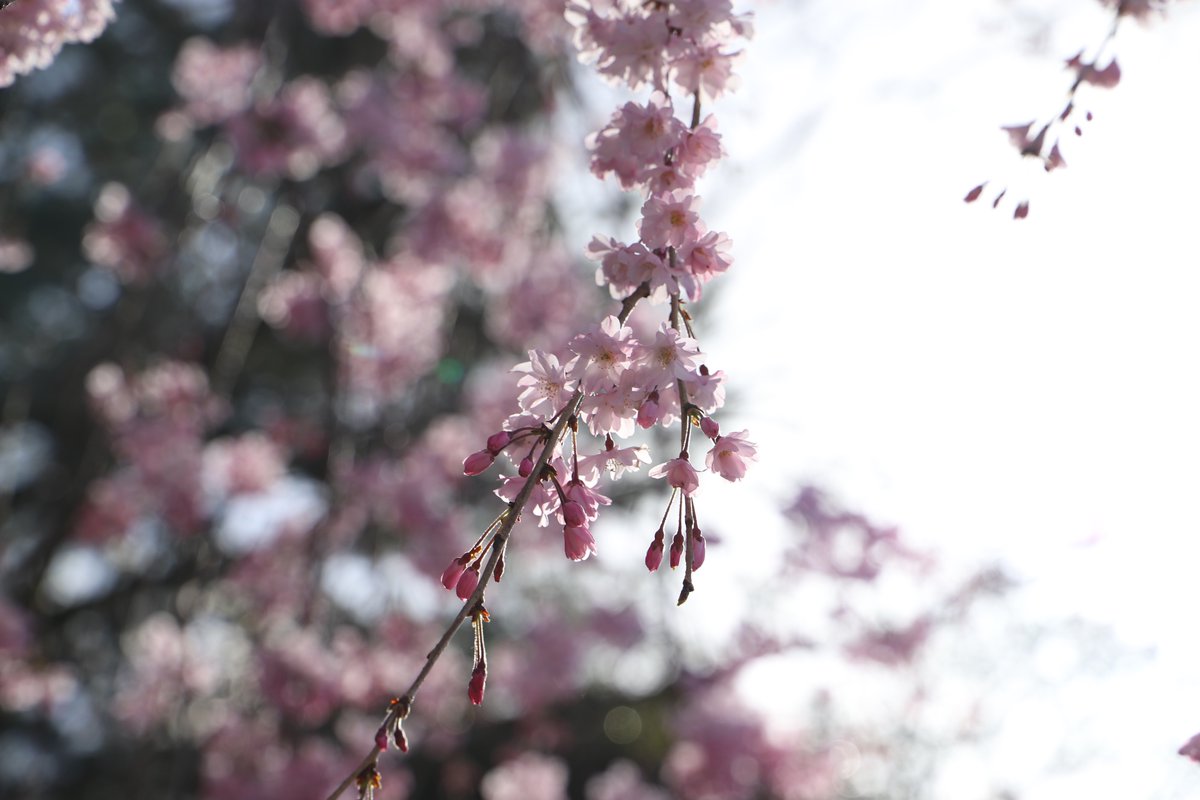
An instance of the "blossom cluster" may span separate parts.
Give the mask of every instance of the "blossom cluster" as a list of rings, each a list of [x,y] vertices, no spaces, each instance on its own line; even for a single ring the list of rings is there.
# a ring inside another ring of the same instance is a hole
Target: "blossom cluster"
[[[664,522],[678,496],[679,524],[670,547],[670,566],[686,565],[682,603],[692,589],[690,574],[704,562],[706,546],[693,502],[700,478],[689,449],[694,425],[712,442],[705,459],[708,470],[730,481],[740,480],[758,451],[745,430],[723,436],[713,414],[725,403],[725,375],[705,364],[684,303],[700,298],[702,285],[731,266],[729,236],[708,230],[700,218],[693,182],[723,153],[713,116],[700,121],[701,98],[715,98],[731,87],[736,41],[751,33],[748,17],[735,15],[729,0],[689,0],[654,4],[570,2],[568,12],[583,59],[594,62],[602,74],[636,89],[648,84],[654,91],[647,104],[625,103],[604,129],[588,138],[593,170],[600,178],[613,172],[624,188],[637,187],[646,193],[638,225],[639,241],[630,245],[597,237],[588,250],[600,263],[597,280],[625,303],[621,312],[574,336],[561,352],[530,349],[528,360],[517,365],[520,410],[462,464],[467,476],[484,472],[503,451],[518,469],[504,477],[496,493],[520,514],[523,502],[544,527],[553,519],[563,528],[564,553],[572,560],[583,560],[598,550],[590,527],[609,500],[598,487],[605,473],[615,477],[653,461],[644,444],[619,447],[614,439],[628,439],[637,430],[680,423],[680,451],[648,472],[673,487]],[[501,517],[471,548],[453,560],[443,575],[443,584],[465,600],[478,599],[482,563],[497,538]],[[626,323],[635,301],[670,302],[667,318],[650,335],[637,336]],[[691,125],[678,118],[668,91],[676,86],[692,97]],[[667,548],[661,524],[646,553],[646,567],[655,572]],[[581,425],[603,444],[593,450],[579,443]],[[571,432],[572,449],[568,457],[562,445],[567,427]]]
[[[1080,107],[1079,89],[1088,86],[1110,90],[1119,84],[1122,73],[1116,57],[1110,55],[1103,59],[1100,55],[1114,39],[1122,21],[1128,16],[1143,22],[1151,16],[1164,14],[1168,0],[1099,0],[1102,5],[1113,9],[1113,19],[1107,33],[1089,58],[1086,48],[1064,60],[1064,67],[1073,76],[1064,104],[1054,116],[1021,124],[1001,126],[1010,143],[1023,158],[1036,162],[1048,173],[1068,166],[1062,151],[1062,143],[1070,131],[1076,137],[1082,136],[1086,125],[1094,120],[1092,111]],[[968,191],[964,198],[965,203],[975,203],[982,196],[991,181],[985,181]],[[1029,213],[1029,199],[1021,198],[1014,204],[1012,212],[1014,219],[1025,219]],[[1001,186],[991,199],[992,208],[999,208],[1009,195],[1007,186]]]
[[[19,0],[0,5],[0,87],[9,86],[19,75],[47,67],[66,44],[92,41],[102,32],[115,15],[112,0]]]

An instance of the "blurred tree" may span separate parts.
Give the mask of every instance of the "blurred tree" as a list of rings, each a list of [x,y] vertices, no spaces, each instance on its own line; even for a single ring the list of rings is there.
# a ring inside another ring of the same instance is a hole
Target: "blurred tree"
[[[786,511],[797,541],[750,590],[760,608],[715,655],[695,647],[636,602],[642,564],[594,564],[567,573],[553,565],[595,553],[596,481],[573,472],[618,472],[650,463],[644,447],[616,448],[611,437],[679,422],[684,452],[696,427],[710,440],[709,471],[735,481],[755,452],[743,433],[719,433],[723,374],[699,363],[690,313],[708,279],[729,267],[728,237],[702,229],[687,188],[722,151],[715,124],[700,107],[723,92],[748,22],[720,0],[647,4],[568,2],[552,0],[378,0],[235,3],[231,0],[126,0],[122,3],[16,0],[0,18],[0,423],[0,794],[25,797],[322,797],[360,770],[390,699],[418,676],[454,609],[438,583],[458,591],[479,643],[469,659],[455,639],[421,687],[420,711],[405,721],[409,757],[379,760],[389,798],[797,798],[922,796],[924,757],[973,729],[913,733],[903,711],[866,722],[843,719],[816,679],[808,708],[785,732],[736,688],[767,665],[819,650],[847,669],[886,667],[914,706],[930,691],[920,656],[931,641],[1009,586],[996,569],[954,583],[898,536],[806,487]],[[553,116],[571,93],[572,35],[603,73],[625,81],[691,97],[679,115],[664,91],[622,107],[590,141],[593,172],[648,191],[636,245],[597,238],[592,250],[625,322],[596,327],[616,306],[561,242]],[[503,450],[511,456],[503,498],[538,484],[487,632],[487,704],[476,714],[465,691],[482,658],[480,594],[508,540],[500,540],[473,596],[477,533],[512,528],[492,495],[462,474],[486,470]],[[672,438],[655,431],[667,454],[651,474],[672,485],[679,533],[650,537],[646,566],[683,563],[685,598],[706,547],[691,494],[700,450],[676,458]],[[550,378],[573,353],[606,364],[630,357],[637,339],[644,362],[664,357],[656,389],[592,371]],[[814,612],[828,627],[805,636],[784,624],[799,581],[829,580],[831,604]],[[861,589],[886,574],[928,590],[907,616],[881,611]],[[574,420],[580,441],[607,441],[599,452],[553,447]],[[634,310],[640,299],[667,301],[669,323]],[[671,48],[635,38],[648,19],[670,38]],[[558,401],[574,380],[589,393],[561,406]],[[390,714],[381,744],[399,736]]]

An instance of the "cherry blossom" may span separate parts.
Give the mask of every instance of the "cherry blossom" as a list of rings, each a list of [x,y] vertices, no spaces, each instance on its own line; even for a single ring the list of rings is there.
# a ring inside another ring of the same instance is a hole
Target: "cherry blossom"
[[[517,398],[523,411],[534,414],[541,419],[546,419],[559,410],[574,385],[574,381],[569,377],[576,362],[574,358],[562,365],[554,354],[535,350],[529,350],[529,361],[517,365],[513,371],[525,373],[518,382],[518,386],[524,389]]]
[[[47,67],[52,62],[64,45],[76,42],[89,42],[96,38],[116,16],[112,0],[43,0],[28,2],[22,1],[14,3],[5,3],[0,18],[0,87],[11,85],[19,75]]]
[[[639,224],[639,232],[644,243],[651,248],[679,247],[698,238],[702,231],[698,213],[693,207],[699,198],[683,190],[676,190],[662,196],[652,195],[642,207],[642,218]]]
[[[718,474],[730,481],[740,480],[745,474],[748,461],[757,460],[757,447],[747,440],[748,431],[744,430],[718,437],[706,457],[706,463],[709,470]]]
[[[685,495],[692,495],[699,487],[699,476],[685,454],[681,454],[681,456],[653,467],[648,473],[651,478],[665,478],[670,486],[682,490]]]
[[[596,545],[594,537],[586,526],[575,526],[567,525],[564,530],[564,549],[567,558],[573,561],[585,560],[590,555],[596,554]]]

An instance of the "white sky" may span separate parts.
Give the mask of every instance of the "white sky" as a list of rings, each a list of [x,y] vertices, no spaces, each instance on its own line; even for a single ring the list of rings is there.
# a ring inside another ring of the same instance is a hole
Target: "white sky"
[[[953,568],[1003,558],[1028,583],[1013,601],[1032,623],[1075,616],[1112,627],[1120,644],[1155,654],[1147,664],[1089,682],[1065,671],[1061,692],[1015,706],[992,751],[949,765],[935,796],[964,800],[986,797],[980,773],[1003,774],[1024,798],[1200,797],[1200,770],[1173,753],[1200,725],[1195,617],[1200,551],[1200,384],[1194,367],[1200,354],[1200,214],[1197,79],[1200,74],[1200,6],[1181,0],[1168,20],[1143,27],[1126,22],[1114,45],[1124,76],[1115,91],[1083,90],[1079,103],[1097,116],[1081,138],[1062,143],[1068,169],[1047,175],[1019,158],[998,126],[1048,118],[1060,109],[1070,80],[1061,59],[1103,40],[1108,17],[1095,0],[812,0],[761,2],[739,92],[715,106],[730,157],[702,191],[706,222],[733,235],[736,264],[730,278],[703,313],[701,340],[712,364],[729,372],[733,403],[721,423],[727,431],[749,426],[764,455],[752,479],[736,487],[714,487],[722,531],[768,536],[771,523],[746,509],[778,507],[803,477],[831,488],[847,503],[937,549]],[[1026,221],[961,201],[968,188],[986,179],[1026,187],[1032,212]],[[1102,748],[1084,768],[1048,779],[1049,751],[1077,733],[1068,726],[1079,723]],[[680,624],[698,624],[715,608],[699,593]]]

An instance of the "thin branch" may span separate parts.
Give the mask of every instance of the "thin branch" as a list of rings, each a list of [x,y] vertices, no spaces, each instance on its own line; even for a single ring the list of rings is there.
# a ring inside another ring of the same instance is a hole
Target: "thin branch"
[[[260,292],[270,279],[281,269],[299,224],[299,214],[288,205],[278,205],[271,213],[261,243],[251,267],[214,362],[212,384],[217,395],[228,397],[243,367],[251,346],[258,323],[257,303]]]
[[[505,513],[494,536],[494,544],[487,563],[480,573],[480,580],[475,590],[464,602],[444,633],[427,656],[424,665],[404,694],[390,706],[382,728],[390,733],[410,713],[418,691],[460,627],[473,610],[482,604],[486,589],[494,574],[497,564],[503,556],[511,532],[536,486],[542,478],[545,468],[565,434],[569,421],[577,414],[583,398],[583,391],[578,388],[557,415],[557,422],[547,438],[531,473]],[[374,768],[382,751],[377,743],[358,765],[326,799],[335,800],[364,772]],[[624,299],[618,318],[623,325],[638,302],[650,294],[649,283],[643,283],[630,295]]]
[[[685,384],[682,379],[676,379],[679,398],[681,429],[681,453],[687,453],[690,439],[691,411]],[[685,541],[684,546],[685,572],[677,605],[682,605],[694,589],[692,577],[693,544],[690,528],[685,533]],[[678,332],[681,327],[682,312],[679,292],[671,294],[671,326]],[[676,269],[676,254],[674,248],[669,248],[669,255],[672,272]]]

